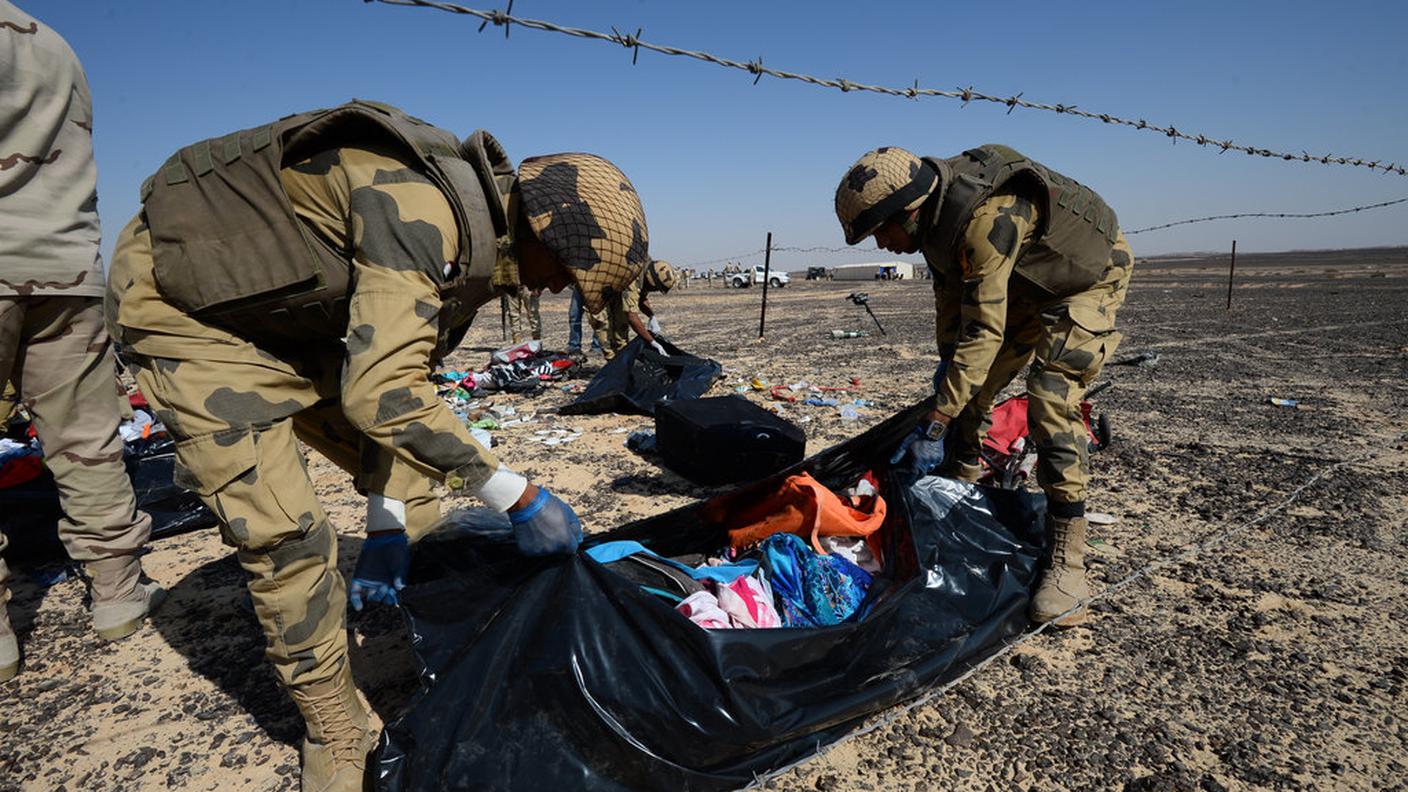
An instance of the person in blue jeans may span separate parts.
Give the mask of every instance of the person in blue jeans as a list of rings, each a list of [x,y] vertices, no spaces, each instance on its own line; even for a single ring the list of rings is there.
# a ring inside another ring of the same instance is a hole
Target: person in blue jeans
[[[569,310],[569,334],[567,353],[575,355],[581,355],[582,331],[581,326],[583,319],[587,316],[580,291],[574,288],[572,292]],[[599,352],[601,348],[593,334],[591,345],[592,351]]]

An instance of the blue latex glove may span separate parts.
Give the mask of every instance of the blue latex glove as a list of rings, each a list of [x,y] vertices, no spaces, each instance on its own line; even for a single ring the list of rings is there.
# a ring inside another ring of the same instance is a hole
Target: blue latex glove
[[[508,513],[520,551],[526,556],[541,556],[555,554],[569,554],[575,551],[582,538],[581,521],[569,506],[545,489],[540,487],[536,496],[522,508]]]
[[[387,531],[370,535],[364,540],[349,589],[349,600],[355,610],[360,611],[365,601],[399,605],[398,591],[404,588],[404,579],[408,573],[410,561],[410,551],[405,531]]]
[[[908,458],[908,464],[921,475],[926,475],[943,463],[945,454],[944,439],[930,440],[925,432],[926,424],[917,427],[903,439],[889,461],[891,465],[895,465]]]
[[[949,359],[941,359],[934,373],[932,381],[934,393],[939,391],[940,385],[944,379],[949,365]]]

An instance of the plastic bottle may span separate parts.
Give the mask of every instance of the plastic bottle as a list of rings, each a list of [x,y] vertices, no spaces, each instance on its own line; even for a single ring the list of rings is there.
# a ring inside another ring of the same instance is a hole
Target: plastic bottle
[[[844,330],[831,330],[831,337],[834,339],[861,338],[869,336],[867,331]]]

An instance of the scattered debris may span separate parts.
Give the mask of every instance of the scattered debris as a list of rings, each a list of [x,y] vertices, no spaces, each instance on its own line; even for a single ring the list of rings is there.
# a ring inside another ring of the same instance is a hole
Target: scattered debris
[[[1160,353],[1153,351],[1144,352],[1124,357],[1112,362],[1110,365],[1119,366],[1135,366],[1143,368],[1152,368],[1158,365],[1160,358]]]
[[[1298,407],[1298,400],[1275,397],[1268,397],[1267,402],[1268,403],[1275,406],[1294,409]]]
[[[1097,525],[1112,525],[1118,523],[1118,518],[1110,514],[1101,512],[1087,511],[1085,517],[1090,524]]]

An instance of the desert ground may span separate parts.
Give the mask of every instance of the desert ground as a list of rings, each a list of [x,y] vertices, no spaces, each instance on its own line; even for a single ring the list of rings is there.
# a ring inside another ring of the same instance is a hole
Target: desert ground
[[[1116,442],[1095,456],[1090,508],[1118,518],[1093,530],[1089,573],[1096,591],[1233,528],[1239,531],[1102,598],[1089,626],[1037,636],[950,691],[897,717],[882,713],[873,729],[763,783],[771,790],[1039,790],[1408,789],[1408,445],[1408,249],[1239,255],[1232,308],[1226,309],[1226,257],[1190,257],[1141,260],[1120,322],[1125,338],[1116,357],[1157,352],[1155,366],[1108,366],[1100,379],[1114,384],[1095,400],[1111,418]],[[172,595],[150,625],[118,644],[101,644],[89,628],[82,583],[71,579],[44,590],[19,571],[9,609],[27,660],[20,677],[0,688],[0,790],[296,790],[300,721],[262,660],[262,636],[243,598],[243,575],[213,529],[153,543],[144,566]],[[770,292],[765,341],[757,341],[760,289],[708,289],[698,282],[655,301],[670,340],[724,364],[721,394],[752,378],[836,386],[860,378],[860,397],[878,403],[845,422],[835,408],[786,405],[782,413],[803,426],[812,452],[853,435],[925,394],[936,359],[931,291],[927,282],[805,282]],[[538,397],[496,397],[533,421],[494,432],[500,457],[573,504],[594,531],[712,495],[623,447],[627,431],[651,426],[644,417],[554,415],[573,395],[552,387]],[[415,689],[415,667],[397,611],[376,607],[351,618],[354,674],[381,719],[391,719]],[[313,456],[310,471],[341,537],[340,566],[350,574],[359,543],[362,504],[345,473]],[[450,364],[475,369],[502,343],[496,307],[491,305]],[[549,346],[565,345],[567,298],[557,294],[542,302]],[[844,295],[867,290],[886,336]],[[578,439],[555,447],[540,442],[555,427],[582,432]],[[832,340],[832,329],[869,330],[868,338]],[[1270,396],[1298,400],[1295,409],[1271,405]]]

